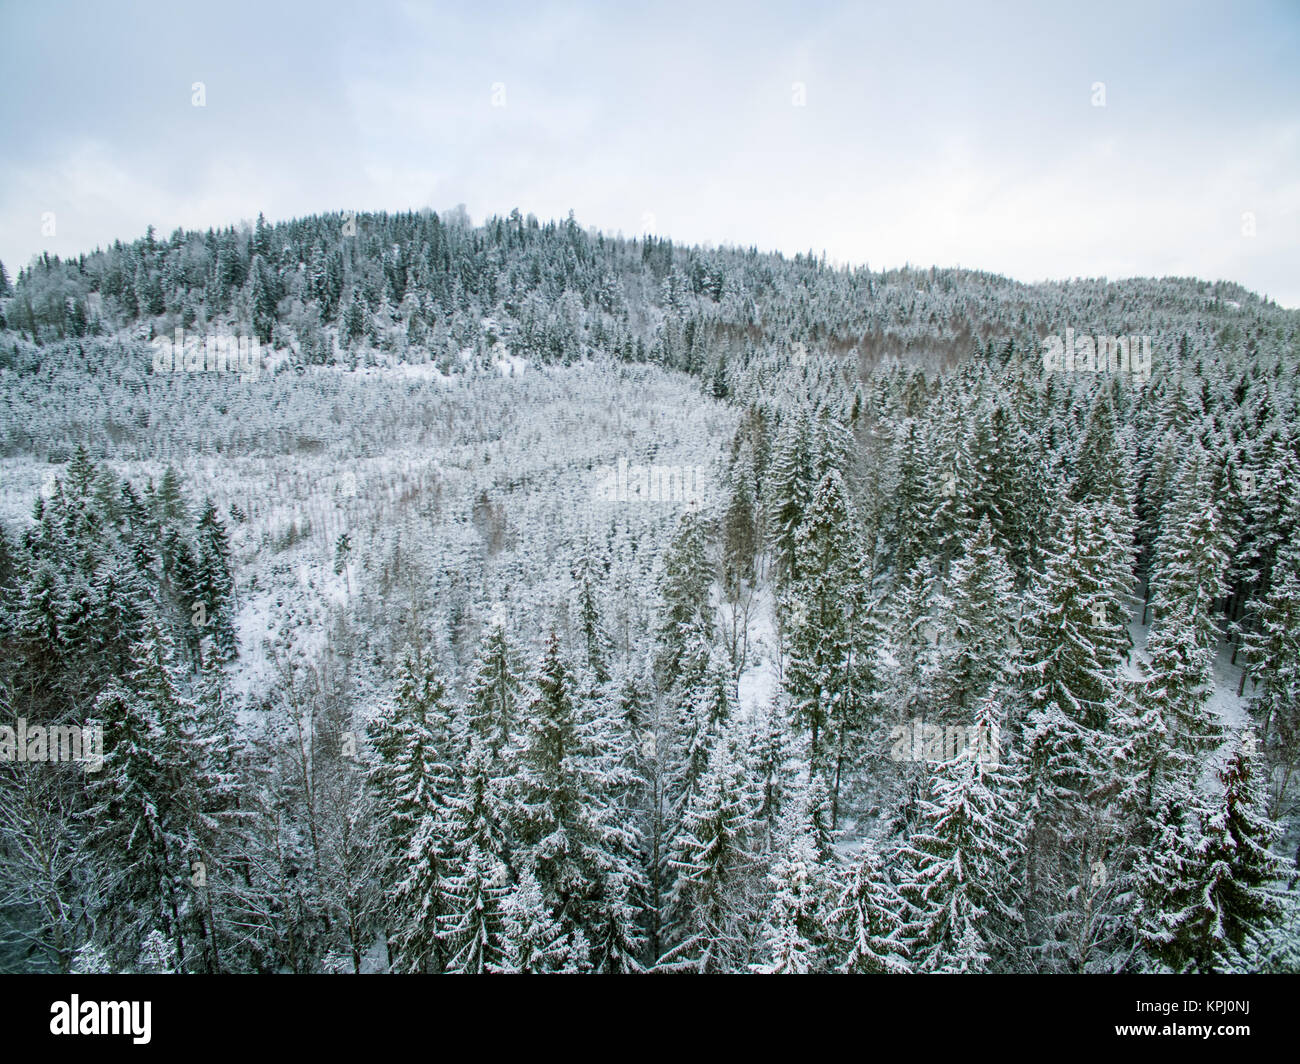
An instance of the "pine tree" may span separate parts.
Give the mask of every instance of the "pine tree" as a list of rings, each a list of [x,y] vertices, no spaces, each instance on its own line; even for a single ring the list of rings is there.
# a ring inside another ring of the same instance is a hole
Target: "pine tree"
[[[609,722],[599,713],[585,716],[577,703],[571,670],[561,657],[558,636],[550,634],[535,681],[538,694],[529,708],[527,729],[520,755],[520,834],[526,850],[521,863],[536,877],[544,902],[571,941],[584,943],[589,954],[570,958],[574,964],[597,966],[604,971],[633,968],[638,947],[632,909],[635,839],[612,819],[616,811],[609,794],[610,775],[619,760],[618,751],[609,748]]]
[[[895,579],[899,579],[911,570],[922,557],[932,555],[937,542],[934,536],[935,499],[931,481],[930,463],[924,438],[916,421],[909,418],[900,431],[893,459],[892,485],[886,541],[890,546]]]
[[[1208,846],[1204,854],[1217,878],[1203,896],[1213,899],[1217,913],[1212,932],[1207,928],[1198,940],[1202,946],[1222,942],[1221,965],[1234,970],[1243,970],[1242,961],[1250,957],[1256,941],[1285,912],[1274,883],[1283,877],[1284,862],[1270,851],[1270,845],[1279,838],[1282,829],[1268,817],[1255,736],[1248,731],[1218,774],[1224,792],[1203,828]]]
[[[569,939],[543,903],[541,888],[530,872],[524,871],[519,881],[502,902],[502,938],[504,955],[500,963],[489,970],[505,974],[530,974],[562,971],[570,966],[574,952],[582,952],[582,947],[575,951],[573,942]]]
[[[965,542],[962,555],[953,563],[948,582],[947,605],[939,614],[936,688],[941,705],[951,713],[954,721],[1006,677],[1014,621],[1013,576],[1002,554],[993,543],[993,525],[985,515],[971,538]]]
[[[604,628],[596,598],[596,586],[590,563],[582,565],[578,588],[578,620],[585,656],[585,663],[597,686],[604,686],[610,680],[610,658],[612,654],[612,642]]]
[[[757,493],[757,480],[750,451],[746,448],[741,459],[733,465],[730,472],[727,502],[722,521],[723,585],[732,601],[738,596],[742,585],[753,580],[755,560],[759,547],[759,531]]]
[[[187,518],[187,509],[184,497],[184,490],[179,476],[173,467],[168,466],[165,470],[154,498],[154,515],[160,523],[182,524]]]
[[[345,575],[347,589],[350,595],[350,582],[349,561],[352,549],[350,538],[347,532],[342,532],[335,542],[333,569],[336,575]]]
[[[1267,594],[1248,605],[1242,647],[1245,661],[1256,683],[1251,702],[1253,716],[1258,723],[1263,750],[1268,758],[1284,765],[1294,763],[1300,755],[1300,543],[1293,541],[1285,546],[1273,570],[1273,583]]]
[[[715,636],[711,601],[712,569],[708,556],[706,531],[702,515],[688,511],[682,518],[672,542],[665,556],[664,571],[660,585],[661,605],[657,641],[660,649],[657,664],[661,689],[670,690],[682,682],[690,684],[697,680]]]
[[[105,731],[104,769],[90,782],[89,844],[111,870],[101,899],[106,945],[129,965],[145,936],[155,930],[165,935],[176,970],[212,969],[211,958],[201,953],[199,907],[191,886],[192,862],[206,862],[217,826],[206,807],[213,780],[196,742],[196,707],[180,693],[166,636],[154,627],[147,641],[133,646],[133,666],[126,685],[115,681],[96,701],[95,711]]]
[[[811,434],[806,413],[801,410],[782,423],[777,439],[769,477],[768,498],[768,525],[772,531],[772,539],[778,582],[798,578],[799,573],[795,556],[796,536],[816,486],[811,450]]]
[[[919,827],[899,853],[906,874],[900,889],[913,914],[909,931],[910,949],[920,970],[944,972],[986,971],[995,964],[1018,919],[1018,891],[1010,873],[1022,845],[1018,821],[1017,782],[1012,774],[991,759],[974,743],[956,756],[939,764],[931,777],[928,792],[921,805]],[[979,716],[979,727],[991,728],[997,709],[991,701]]]
[[[1104,586],[1104,531],[1093,512],[1087,508],[1065,512],[1050,554],[1047,569],[1032,590],[1022,623],[1019,681],[1030,709],[1043,709],[1053,703],[1073,722],[1093,730],[1105,725],[1107,705],[1115,696],[1120,655],[1108,633],[1128,623],[1113,610],[1113,589]]]
[[[824,970],[827,961],[826,924],[828,901],[824,869],[814,853],[814,844],[806,833],[792,839],[783,854],[778,856],[768,877],[772,892],[763,933],[769,960],[755,969],[770,974],[807,974]]]
[[[1282,862],[1268,850],[1279,829],[1265,815],[1263,789],[1257,779],[1258,763],[1253,737],[1247,737],[1219,772],[1223,795],[1213,798],[1200,794],[1192,781],[1183,781],[1162,791],[1155,818],[1153,843],[1139,854],[1135,874],[1139,897],[1138,930],[1140,940],[1160,964],[1177,972],[1242,972],[1285,910],[1272,881],[1281,876]]]
[[[679,701],[669,770],[670,780],[669,797],[672,811],[680,817],[698,793],[701,782],[707,770],[712,749],[730,718],[736,699],[735,680],[730,663],[722,652],[715,648],[709,654],[706,668],[693,687],[683,691]]]
[[[700,792],[687,811],[682,830],[677,837],[671,862],[679,877],[674,893],[674,909],[680,916],[675,941],[656,966],[666,971],[725,972],[743,968],[751,951],[749,928],[757,885],[753,845],[755,829],[753,813],[756,804],[746,772],[725,737],[715,744]]]
[[[449,798],[446,819],[450,850],[448,864],[452,870],[444,884],[449,912],[444,915],[444,937],[450,945],[449,972],[481,973],[500,966],[505,961],[502,903],[508,888],[508,847],[509,811],[501,780],[492,777],[492,757],[481,741],[472,740],[463,766],[463,791]]]
[[[1198,454],[1185,464],[1173,496],[1161,514],[1161,530],[1156,542],[1151,580],[1154,612],[1157,621],[1181,609],[1186,613],[1202,645],[1211,650],[1216,649],[1221,635],[1217,617],[1219,601],[1226,595],[1225,575],[1228,567],[1227,542],[1222,530],[1208,475]]]
[[[381,878],[388,901],[390,959],[396,972],[442,971],[446,953],[439,923],[448,912],[446,819],[449,800],[454,794],[454,713],[438,670],[425,654],[408,648],[398,674],[394,698],[370,726],[377,759],[370,772],[370,783],[377,803],[388,817],[384,829],[384,861]]]
[[[476,669],[470,684],[466,717],[471,734],[485,741],[495,758],[500,758],[511,744],[521,712],[523,686],[516,669],[514,652],[509,642],[502,622],[494,620],[485,633],[478,652]]]
[[[1223,739],[1223,729],[1207,702],[1213,691],[1214,681],[1210,651],[1200,642],[1188,614],[1182,608],[1156,622],[1148,640],[1148,649],[1152,658],[1149,675],[1136,694],[1139,707],[1157,711],[1166,731],[1167,751],[1165,757],[1169,771],[1191,776],[1197,775],[1206,755],[1217,749]]]
[[[875,633],[867,624],[866,594],[859,571],[861,552],[856,519],[837,472],[831,470],[821,482],[797,536],[795,559],[798,577],[791,581],[786,596],[788,661],[784,680],[798,724],[809,733],[810,772],[827,777],[837,812],[842,775],[856,735],[865,727],[874,681],[870,668],[870,642]]]
[[[206,607],[208,627],[219,661],[231,661],[237,654],[237,643],[233,624],[234,604],[234,583],[230,568],[230,550],[228,534],[211,499],[207,499],[197,526],[198,551],[195,594],[194,601],[202,602]]]
[[[898,914],[904,910],[903,900],[887,877],[884,866],[872,843],[868,839],[847,875],[829,919],[839,954],[838,971],[855,974],[898,974],[910,971],[904,939],[904,924]]]

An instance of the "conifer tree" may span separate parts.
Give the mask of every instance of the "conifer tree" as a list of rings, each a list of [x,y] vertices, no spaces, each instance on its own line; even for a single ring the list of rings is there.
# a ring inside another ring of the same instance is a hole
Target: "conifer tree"
[[[449,868],[445,889],[449,912],[444,915],[444,936],[449,945],[448,971],[478,974],[500,966],[505,960],[502,902],[508,889],[508,806],[501,779],[492,777],[492,757],[481,740],[471,740],[463,771],[463,788],[448,800],[446,821],[450,845]]]
[[[800,574],[795,556],[796,536],[816,486],[814,466],[811,453],[811,434],[806,412],[800,410],[782,423],[776,442],[768,481],[768,526],[771,532],[778,581],[796,579]]]
[[[525,870],[516,885],[502,901],[502,932],[503,956],[499,964],[489,970],[504,974],[531,974],[563,971],[571,967],[574,953],[585,954],[585,945],[569,939],[543,903],[541,888],[531,873]]]
[[[1273,571],[1273,584],[1264,597],[1252,601],[1248,607],[1242,646],[1245,661],[1255,684],[1251,700],[1252,713],[1257,722],[1264,755],[1270,762],[1286,766],[1300,760],[1300,542],[1293,541],[1285,546]],[[1273,801],[1280,803],[1281,793]]]
[[[867,624],[866,596],[859,569],[861,553],[855,515],[837,472],[832,469],[820,483],[796,540],[796,569],[801,575],[790,583],[786,596],[788,662],[784,678],[795,718],[809,736],[810,772],[824,775],[830,783],[833,805],[838,808],[840,782],[856,736],[865,726],[875,680],[870,665],[870,646],[875,630]]]
[[[476,668],[470,686],[466,716],[471,734],[485,740],[494,757],[500,758],[509,747],[518,727],[523,695],[523,684],[517,672],[514,652],[507,637],[503,623],[498,620],[492,622],[485,633],[479,648]]]
[[[1218,797],[1203,796],[1189,780],[1164,789],[1155,814],[1153,843],[1140,852],[1134,872],[1139,897],[1138,936],[1153,958],[1161,965],[1176,972],[1241,972],[1284,911],[1273,881],[1281,875],[1282,863],[1268,848],[1279,830],[1264,813],[1264,794],[1256,776],[1258,763],[1251,739],[1246,739],[1219,773],[1224,792]]]
[[[697,680],[707,661],[714,634],[713,612],[710,600],[712,569],[707,552],[706,531],[702,515],[689,511],[682,518],[665,558],[664,571],[660,586],[661,605],[657,636],[659,651],[657,663],[661,690],[670,691],[684,679],[687,685]]]
[[[149,932],[158,930],[167,940],[176,970],[212,969],[211,958],[199,953],[200,912],[191,887],[192,862],[206,862],[217,827],[206,805],[213,780],[196,740],[196,706],[181,694],[170,658],[170,642],[156,626],[133,650],[134,665],[125,685],[115,681],[96,701],[95,711],[105,731],[104,769],[90,782],[89,844],[110,869],[101,898],[107,947],[120,953],[123,965],[134,961],[134,952]]]
[[[1152,659],[1148,676],[1135,693],[1140,712],[1158,716],[1165,734],[1163,760],[1165,772],[1194,777],[1208,754],[1217,749],[1223,738],[1223,729],[1207,703],[1214,686],[1210,652],[1200,641],[1187,613],[1181,608],[1154,625],[1147,643]],[[1155,764],[1143,775],[1158,780],[1161,773]]]
[[[700,791],[687,811],[683,827],[676,840],[672,862],[679,875],[673,905],[680,918],[675,942],[659,961],[662,970],[712,973],[736,970],[746,964],[752,949],[750,927],[758,881],[754,852],[754,795],[743,764],[736,758],[725,737],[714,745],[707,772]]]
[[[454,712],[439,672],[427,654],[408,648],[403,657],[391,705],[385,706],[370,728],[377,759],[369,774],[377,805],[386,813],[382,881],[389,906],[389,951],[394,970],[409,972],[442,971],[446,953],[439,922],[448,912],[447,881],[449,875],[446,830],[448,804],[456,789],[452,765],[455,755]]]
[[[855,974],[900,974],[910,970],[904,938],[905,926],[898,914],[904,911],[904,903],[886,874],[884,864],[868,839],[844,880],[829,919],[839,958],[836,971]]]
[[[826,925],[829,899],[823,869],[815,854],[812,840],[804,833],[792,839],[783,854],[778,856],[768,877],[772,895],[767,911],[763,934],[769,959],[765,964],[757,966],[758,971],[771,974],[806,974],[823,970],[827,962]]]
[[[589,954],[573,957],[573,962],[611,972],[633,967],[639,947],[634,922],[632,891],[639,885],[634,866],[635,840],[626,829],[613,821],[614,806],[609,793],[620,752],[611,748],[609,721],[600,714],[586,714],[578,704],[570,668],[561,657],[558,637],[551,633],[536,677],[537,696],[531,705],[520,757],[519,833],[526,851],[519,862],[536,877],[544,902],[570,940],[583,942]]]
[[[953,563],[948,582],[947,607],[939,612],[936,688],[941,704],[957,719],[987,693],[993,685],[1006,678],[1011,638],[1015,622],[1012,574],[1001,552],[994,546],[992,525],[987,516],[982,518],[973,536],[966,541],[962,555]]]
[[[989,970],[1004,949],[1018,918],[1018,893],[1011,872],[1022,845],[1017,795],[1019,786],[1011,771],[994,762],[978,744],[972,744],[956,756],[939,764],[931,777],[928,792],[921,805],[919,826],[900,853],[905,876],[899,888],[911,911],[909,946],[920,971],[973,972]],[[978,726],[991,728],[998,715],[992,699],[981,711]]]
[[[1161,530],[1156,542],[1151,580],[1154,614],[1157,621],[1181,609],[1186,613],[1199,641],[1208,649],[1215,650],[1221,635],[1218,619],[1219,603],[1226,593],[1225,575],[1228,567],[1227,545],[1203,461],[1198,454],[1185,463],[1173,496],[1161,515]]]
[[[233,623],[234,603],[234,584],[230,569],[230,551],[228,535],[212,500],[207,499],[197,527],[198,553],[194,601],[204,603],[207,616],[207,629],[212,638],[218,661],[229,661],[237,655],[237,645]]]

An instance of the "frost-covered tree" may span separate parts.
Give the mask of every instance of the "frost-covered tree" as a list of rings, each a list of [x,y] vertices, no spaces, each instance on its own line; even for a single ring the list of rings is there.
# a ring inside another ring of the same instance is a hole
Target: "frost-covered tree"
[[[682,830],[677,837],[671,863],[679,875],[673,904],[680,918],[675,941],[658,962],[658,969],[710,973],[739,970],[747,963],[752,950],[753,920],[759,873],[754,851],[754,794],[745,768],[724,736],[714,747],[700,791],[687,810]]]
[[[905,925],[900,915],[905,909],[903,900],[888,877],[884,862],[869,839],[844,877],[828,921],[832,931],[837,957],[836,971],[855,974],[900,974],[910,971],[904,939]]]
[[[1001,552],[994,546],[992,523],[984,516],[951,568],[945,606],[937,616],[936,693],[942,707],[956,715],[971,707],[988,692],[993,685],[1007,678],[1011,642],[1015,621],[1012,574]]]
[[[789,581],[784,606],[788,659],[784,679],[795,721],[808,736],[810,772],[823,775],[829,780],[834,805],[838,807],[840,782],[856,736],[867,725],[874,685],[870,656],[875,634],[866,602],[866,591],[860,571],[862,552],[856,517],[838,472],[830,470],[818,486],[795,539],[795,577]]]
[[[1217,648],[1221,633],[1218,617],[1221,599],[1227,594],[1225,578],[1228,567],[1228,547],[1207,471],[1198,455],[1185,463],[1172,497],[1161,515],[1161,532],[1156,542],[1151,576],[1153,609],[1156,621],[1182,611],[1196,632],[1198,641],[1209,649]]]
[[[799,573],[796,551],[796,537],[816,487],[815,472],[811,447],[811,432],[806,412],[801,409],[782,422],[775,444],[767,491],[768,525],[770,529],[778,579],[783,580],[796,579]]]
[[[1178,972],[1246,971],[1246,962],[1284,911],[1274,883],[1281,874],[1282,862],[1268,850],[1278,830],[1264,812],[1264,794],[1257,777],[1258,760],[1247,738],[1219,773],[1223,791],[1219,796],[1204,795],[1189,784],[1167,788],[1162,794],[1155,817],[1153,843],[1140,853],[1135,871],[1139,899],[1138,932],[1141,941],[1158,964]]]
[[[657,632],[658,654],[657,665],[661,690],[671,690],[684,680],[688,684],[693,683],[705,666],[714,635],[714,626],[711,596],[713,570],[709,559],[707,531],[702,515],[689,511],[681,519],[671,544],[665,555],[664,570],[660,586],[661,603]]]
[[[89,844],[109,870],[102,885],[100,922],[105,936],[103,944],[125,964],[132,962],[145,937],[155,930],[166,938],[175,970],[214,970],[211,933],[196,886],[196,867],[206,868],[217,827],[207,792],[216,784],[198,741],[196,705],[181,693],[166,635],[154,628],[148,641],[134,647],[134,668],[125,682],[112,684],[96,701],[95,710],[105,734],[104,765],[90,783]]]
[[[899,854],[903,871],[899,889],[909,906],[908,947],[920,971],[973,972],[989,970],[998,960],[1018,920],[1019,890],[1011,873],[1022,845],[1015,777],[976,743],[936,767],[920,809],[919,825]],[[979,718],[991,727],[997,713],[991,705]]]
[[[408,648],[400,667],[393,699],[372,722],[371,733],[376,759],[370,771],[370,782],[377,804],[385,812],[383,884],[388,901],[389,952],[393,970],[409,972],[442,971],[447,956],[440,923],[449,912],[448,879],[450,874],[447,830],[448,802],[457,791],[453,766],[457,751],[454,741],[455,711],[437,667],[427,653]]]
[[[500,778],[492,776],[493,760],[483,741],[476,739],[471,741],[464,764],[461,790],[447,800],[446,828],[449,840],[448,873],[444,887],[447,912],[443,916],[443,935],[449,946],[448,971],[480,974],[500,965],[504,960],[502,901],[509,887],[508,856],[509,805]]]
[[[471,680],[465,716],[471,733],[485,741],[495,757],[500,757],[508,747],[519,725],[523,695],[523,683],[518,674],[514,652],[509,642],[503,623],[495,621],[487,629],[480,645],[474,672]]]

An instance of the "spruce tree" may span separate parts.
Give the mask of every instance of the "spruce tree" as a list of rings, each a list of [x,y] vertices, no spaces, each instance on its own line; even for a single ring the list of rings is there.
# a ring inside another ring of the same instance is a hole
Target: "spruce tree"
[[[448,913],[447,879],[449,875],[446,826],[449,801],[456,791],[454,771],[454,712],[440,674],[428,654],[409,648],[404,654],[391,703],[382,709],[370,728],[377,760],[370,771],[370,782],[377,804],[386,813],[381,879],[389,906],[389,950],[394,970],[409,972],[441,971],[447,955],[439,921]]]
[[[1018,921],[1019,893],[1011,873],[1022,847],[1018,797],[1019,785],[1014,775],[975,744],[938,765],[930,779],[927,795],[921,804],[919,826],[899,854],[905,874],[899,888],[912,913],[907,941],[920,971],[975,972],[988,970],[999,960]],[[998,714],[991,699],[978,717],[978,727],[992,728]]]
[[[866,727],[874,681],[870,659],[875,628],[869,625],[865,590],[860,573],[861,546],[855,516],[838,473],[831,470],[818,487],[796,540],[796,571],[801,575],[790,582],[785,598],[788,659],[784,679],[797,724],[808,733],[810,772],[827,777],[836,811],[843,773],[857,735]]]
[[[495,758],[501,758],[512,742],[520,720],[523,695],[523,683],[518,674],[515,653],[508,639],[502,622],[494,621],[485,632],[478,651],[476,667],[470,684],[466,717],[471,734],[485,741]]]
[[[974,535],[965,542],[962,555],[953,563],[948,582],[947,607],[939,613],[936,690],[941,704],[951,715],[954,723],[995,685],[1006,679],[1012,634],[1015,623],[1012,574],[1002,554],[993,543],[993,526],[987,516],[982,517]]]
[[[794,580],[800,574],[795,556],[796,536],[816,486],[814,465],[811,452],[811,435],[806,411],[801,410],[784,421],[778,434],[768,480],[768,526],[771,532],[778,581]]]
[[[125,684],[114,681],[96,701],[95,713],[105,731],[104,768],[90,781],[89,844],[110,870],[104,886],[102,919],[108,948],[119,952],[122,963],[129,963],[146,935],[156,930],[166,937],[176,970],[212,970],[211,954],[200,952],[201,908],[191,885],[194,862],[208,863],[217,825],[210,814],[208,790],[215,784],[197,741],[197,707],[181,693],[166,635],[155,627],[147,640],[133,647],[133,667]]]
[[[450,849],[449,869],[445,890],[449,912],[444,915],[444,936],[449,946],[448,971],[477,974],[499,967],[505,960],[502,902],[509,886],[507,862],[508,852],[509,809],[501,778],[494,778],[492,757],[481,740],[472,740],[463,767],[463,784],[460,792],[448,798],[446,823]]]
[[[757,868],[754,852],[755,826],[753,815],[756,804],[744,765],[737,759],[725,737],[715,744],[700,791],[687,810],[683,827],[676,839],[671,863],[678,873],[673,906],[680,917],[674,942],[656,966],[663,970],[713,973],[737,970],[747,963],[752,947],[750,929],[757,886]]]
[[[657,634],[659,650],[657,665],[661,690],[671,690],[684,680],[687,685],[697,680],[705,664],[714,636],[713,612],[710,600],[712,575],[705,524],[701,514],[689,512],[683,516],[665,557],[664,570],[660,585],[661,606]]]
[[[1161,515],[1161,530],[1156,542],[1151,580],[1155,621],[1181,610],[1186,613],[1200,643],[1211,651],[1216,650],[1221,634],[1218,618],[1219,603],[1226,593],[1225,577],[1228,567],[1227,540],[1222,531],[1216,503],[1202,457],[1195,455],[1185,463],[1173,496]]]
[[[910,971],[904,939],[905,924],[898,914],[904,911],[904,902],[887,876],[884,863],[868,839],[844,880],[829,918],[838,957],[837,971],[858,974],[899,974]]]

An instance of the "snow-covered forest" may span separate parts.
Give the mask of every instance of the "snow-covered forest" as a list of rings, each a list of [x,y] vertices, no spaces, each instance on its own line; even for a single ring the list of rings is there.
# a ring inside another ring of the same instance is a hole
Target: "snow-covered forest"
[[[820,258],[627,239],[515,213],[477,225],[461,211],[330,215],[141,239],[0,275],[0,972],[1300,972],[1300,314],[1231,285],[1177,278],[1032,284],[967,270],[835,268]],[[45,733],[101,725],[102,766],[47,757]],[[239,337],[258,348],[256,373],[217,369],[194,342]],[[1150,373],[1110,366],[1102,337],[1147,338]],[[160,371],[157,354],[181,330],[192,365]],[[1045,368],[1044,346],[1070,336],[1076,368]],[[671,489],[689,469],[704,486],[696,498]]]

